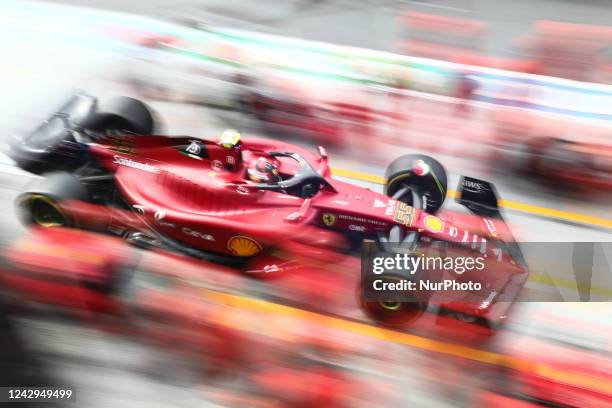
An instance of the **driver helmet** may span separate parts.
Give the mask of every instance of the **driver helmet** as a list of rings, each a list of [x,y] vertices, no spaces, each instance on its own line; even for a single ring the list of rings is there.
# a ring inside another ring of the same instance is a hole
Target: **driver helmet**
[[[219,141],[219,145],[227,149],[238,148],[241,144],[241,134],[239,131],[232,129],[226,129],[221,135]]]
[[[265,157],[259,157],[255,162],[247,171],[248,176],[250,180],[259,183],[269,182],[280,179],[277,166]]]

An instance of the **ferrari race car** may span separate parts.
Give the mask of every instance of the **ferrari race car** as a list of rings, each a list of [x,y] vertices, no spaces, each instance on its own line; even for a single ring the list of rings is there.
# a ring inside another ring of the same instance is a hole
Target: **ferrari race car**
[[[486,270],[456,275],[453,279],[479,281],[484,289],[473,293],[458,293],[456,298],[437,301],[428,295],[405,302],[360,300],[367,314],[385,324],[401,324],[412,320],[432,304],[468,319],[488,324],[502,321],[528,275],[522,255],[498,209],[495,188],[488,182],[467,177],[462,178],[459,202],[473,214],[440,211],[447,193],[447,177],[442,164],[425,155],[404,155],[395,160],[387,167],[384,194],[332,179],[326,151],[321,146],[316,155],[302,148],[278,141],[256,138],[241,139],[236,131],[234,140],[210,141],[195,137],[172,137],[155,135],[154,116],[145,104],[132,98],[120,97],[99,105],[95,97],[77,94],[55,114],[29,134],[11,139],[9,154],[21,168],[43,176],[17,198],[17,207],[24,223],[47,227],[64,226],[100,231],[120,236],[137,245],[170,249],[190,256],[215,260],[236,266],[255,276],[282,274],[287,259],[293,257],[333,265],[333,253],[349,253],[367,240],[376,242],[382,250],[418,252],[430,247],[441,248],[456,256],[467,253],[489,254],[494,265]],[[274,165],[277,177],[261,182],[252,181],[247,175],[261,158]],[[290,247],[289,255],[277,254]],[[396,280],[392,273],[382,279]]]

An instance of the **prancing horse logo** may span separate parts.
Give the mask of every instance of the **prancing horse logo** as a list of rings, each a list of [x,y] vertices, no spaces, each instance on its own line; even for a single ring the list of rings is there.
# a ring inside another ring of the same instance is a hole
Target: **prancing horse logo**
[[[335,224],[337,218],[335,214],[328,213],[324,213],[322,217],[323,222],[327,227],[331,226]]]

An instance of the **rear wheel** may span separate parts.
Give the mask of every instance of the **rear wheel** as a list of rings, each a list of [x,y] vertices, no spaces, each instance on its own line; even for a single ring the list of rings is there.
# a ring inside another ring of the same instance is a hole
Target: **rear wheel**
[[[50,174],[43,180],[39,181],[34,184],[24,193],[19,196],[16,201],[16,205],[20,219],[26,225],[36,225],[44,227],[67,226],[71,226],[73,223],[69,215],[64,212],[61,207],[61,202],[65,200],[77,200],[86,201],[90,199],[90,195],[88,191],[75,177],[68,173],[60,172]]]
[[[111,130],[125,131],[137,134],[149,135],[155,132],[155,121],[153,113],[145,103],[139,100],[132,98],[123,96],[112,99],[105,103],[100,105],[98,109],[87,121],[83,126],[85,128],[98,131]]]
[[[68,222],[65,215],[56,203],[51,200],[47,196],[34,194],[34,195],[29,196],[29,203],[32,223],[46,227],[63,226]]]

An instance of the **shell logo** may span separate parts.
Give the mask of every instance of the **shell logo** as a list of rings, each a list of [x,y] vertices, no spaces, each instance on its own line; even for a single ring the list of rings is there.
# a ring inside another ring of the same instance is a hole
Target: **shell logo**
[[[262,251],[262,246],[258,242],[251,238],[244,236],[237,235],[229,239],[227,246],[234,256],[243,257],[249,257],[257,254]]]
[[[424,224],[427,229],[432,232],[436,233],[441,232],[444,228],[444,222],[439,218],[434,216],[428,215],[424,218]]]

